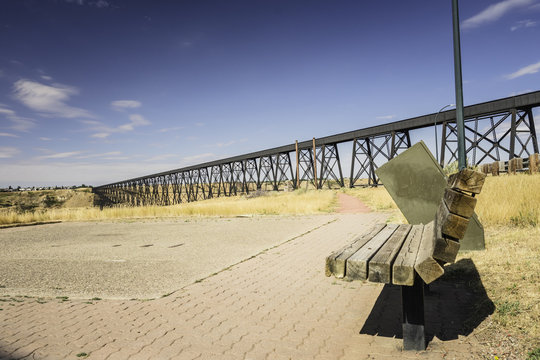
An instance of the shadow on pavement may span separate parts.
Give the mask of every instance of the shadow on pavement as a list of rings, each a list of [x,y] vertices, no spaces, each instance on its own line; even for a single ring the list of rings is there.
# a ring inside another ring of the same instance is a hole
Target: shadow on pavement
[[[477,270],[472,260],[468,259],[463,259],[453,264],[445,267],[445,275],[428,286],[430,288],[425,290],[424,300],[425,304],[425,327],[426,339],[429,343],[435,336],[443,341],[457,339],[459,335],[467,336],[488,316],[494,312],[495,307],[492,301],[488,297]],[[385,285],[364,325],[359,333],[363,334],[402,338],[401,317],[401,291],[399,286],[391,285]]]

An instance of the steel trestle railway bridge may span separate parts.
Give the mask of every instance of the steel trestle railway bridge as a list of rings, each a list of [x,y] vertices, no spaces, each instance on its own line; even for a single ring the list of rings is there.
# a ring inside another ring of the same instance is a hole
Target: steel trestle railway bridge
[[[277,190],[287,182],[295,189],[303,183],[310,183],[316,188],[335,186],[344,187],[345,183],[337,144],[352,142],[352,159],[348,186],[353,187],[359,184],[359,179],[368,178],[367,185],[378,185],[379,181],[375,173],[378,164],[384,163],[411,146],[410,131],[434,126],[435,119],[442,127],[440,157],[441,165],[457,160],[457,130],[454,109],[436,114],[431,114],[306,141],[159,173],[117,182],[93,188],[99,206],[130,205],[169,205],[223,196],[246,194],[268,186],[273,190]],[[539,152],[532,108],[540,106],[540,91],[528,93],[464,107],[466,149],[467,157],[472,165],[477,165],[485,161],[501,161]]]

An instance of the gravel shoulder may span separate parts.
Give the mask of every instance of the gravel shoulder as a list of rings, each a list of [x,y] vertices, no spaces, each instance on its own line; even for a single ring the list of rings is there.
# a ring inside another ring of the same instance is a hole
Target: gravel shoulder
[[[161,297],[198,280],[213,274],[269,248],[301,235],[336,219],[338,215],[315,215],[311,216],[271,216],[243,218],[183,218],[170,220],[107,222],[67,223],[0,229],[0,295],[47,297],[67,296],[73,298],[143,299]]]

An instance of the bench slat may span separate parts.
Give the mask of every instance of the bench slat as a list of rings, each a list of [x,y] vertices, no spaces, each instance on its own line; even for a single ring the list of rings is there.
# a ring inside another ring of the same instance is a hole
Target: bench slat
[[[364,234],[355,238],[352,242],[339,250],[334,252],[327,257],[325,271],[326,276],[330,276],[333,275],[338,278],[343,278],[345,275],[345,264],[347,259],[370,240],[386,226],[386,224],[377,224]]]
[[[367,279],[368,271],[368,262],[390,237],[399,226],[396,224],[389,224],[374,237],[348,259],[346,265],[346,277],[353,280],[356,279]]]
[[[414,267],[423,233],[424,225],[422,224],[416,224],[418,225],[413,225],[393,265],[392,278],[393,284],[400,285],[413,286],[415,272]]]
[[[408,224],[401,224],[398,228],[373,257],[369,262],[368,266],[369,276],[368,274],[369,281],[389,284],[391,281],[391,274],[392,264],[402,245],[411,229],[412,226]]]
[[[435,241],[434,240],[434,220],[424,226],[420,247],[416,261],[415,266],[416,271],[427,285],[432,282],[444,274],[444,270],[440,264],[433,258],[433,253]]]

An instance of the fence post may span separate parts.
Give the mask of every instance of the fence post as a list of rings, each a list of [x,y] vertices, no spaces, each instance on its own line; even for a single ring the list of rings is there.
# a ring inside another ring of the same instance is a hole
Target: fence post
[[[529,174],[533,174],[538,173],[539,169],[540,157],[538,153],[534,153],[536,154],[531,154],[529,158]]]
[[[491,170],[492,176],[498,176],[499,174],[499,161],[496,161],[492,163]]]

